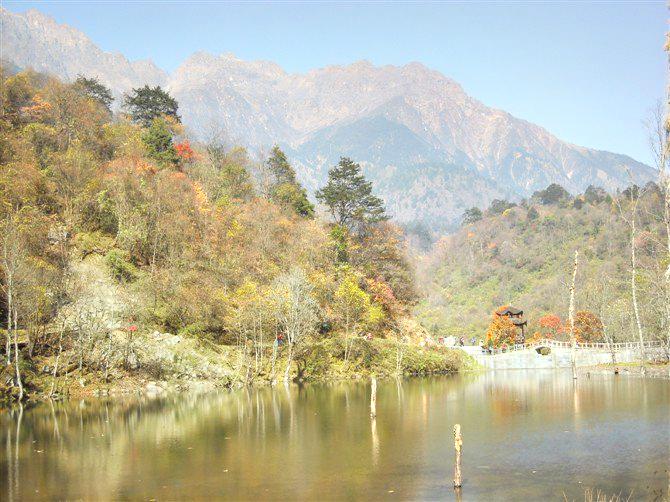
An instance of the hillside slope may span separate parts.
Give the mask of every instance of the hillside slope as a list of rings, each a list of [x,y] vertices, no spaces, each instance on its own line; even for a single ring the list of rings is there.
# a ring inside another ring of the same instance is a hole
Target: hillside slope
[[[495,309],[502,305],[512,305],[524,310],[531,334],[539,329],[538,320],[546,315],[557,315],[566,323],[568,314],[569,288],[575,249],[580,253],[576,290],[576,309],[595,312],[614,336],[625,340],[635,336],[633,311],[630,293],[630,241],[629,228],[620,215],[621,209],[628,216],[629,204],[622,195],[619,203],[608,196],[588,203],[583,195],[576,200],[565,200],[558,204],[543,205],[532,199],[528,204],[488,216],[443,239],[422,262],[418,284],[424,284],[425,299],[416,311],[424,325],[435,333],[482,337]],[[637,280],[645,336],[654,337],[667,333],[663,273],[667,252],[663,249],[664,235],[660,224],[661,206],[659,192],[652,183],[640,202],[636,243],[639,265]]]

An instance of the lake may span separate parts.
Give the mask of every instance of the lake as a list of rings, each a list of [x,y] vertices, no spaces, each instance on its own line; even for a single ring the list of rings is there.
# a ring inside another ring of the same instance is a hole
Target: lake
[[[376,421],[369,418],[370,383],[357,382],[240,390],[193,396],[181,395],[158,398],[129,397],[39,404],[33,408],[0,413],[0,500],[53,499],[281,499],[316,500],[339,499],[456,500],[452,485],[454,451],[452,428],[460,422],[464,439],[462,500],[583,500],[586,487],[600,488],[610,494],[633,492],[633,500],[668,496],[670,448],[670,381],[599,375],[579,379],[575,385],[569,371],[510,371],[379,382]]]

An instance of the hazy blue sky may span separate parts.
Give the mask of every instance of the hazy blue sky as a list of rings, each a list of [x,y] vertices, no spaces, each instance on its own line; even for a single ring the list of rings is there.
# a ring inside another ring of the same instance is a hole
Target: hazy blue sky
[[[149,58],[168,71],[177,67],[188,55],[201,49],[212,53],[231,52],[243,59],[273,60],[291,72],[366,59],[376,64],[402,64],[417,60],[459,81],[468,93],[490,106],[498,107],[543,126],[565,141],[626,154],[650,163],[645,131],[641,123],[663,91],[666,80],[666,61],[662,48],[668,17],[664,0],[620,2],[439,2],[311,3],[301,2],[249,3],[197,2],[3,1],[5,8],[20,12],[34,7],[82,31],[104,50],[121,52],[131,59]]]

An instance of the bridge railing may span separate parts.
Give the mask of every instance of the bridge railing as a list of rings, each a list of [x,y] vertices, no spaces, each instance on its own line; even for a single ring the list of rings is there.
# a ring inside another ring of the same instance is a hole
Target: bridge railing
[[[517,344],[510,346],[505,349],[499,348],[489,350],[483,349],[483,352],[492,355],[529,349],[536,349],[541,347],[558,348],[572,348],[572,342],[559,341],[547,339],[540,340],[524,344]],[[576,350],[591,349],[612,351],[631,350],[640,350],[640,342],[619,342],[615,343],[599,342],[588,342],[586,343],[576,343]],[[645,349],[650,348],[660,348],[664,345],[662,341],[644,341],[643,346]]]

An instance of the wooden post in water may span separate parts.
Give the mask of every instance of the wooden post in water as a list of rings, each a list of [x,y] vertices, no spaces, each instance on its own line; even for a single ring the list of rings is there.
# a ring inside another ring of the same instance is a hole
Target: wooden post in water
[[[461,461],[462,444],[463,444],[461,432],[461,428],[460,424],[455,424],[453,431],[454,436],[455,458],[454,478],[453,483],[454,483],[454,487],[457,491],[461,489],[462,484]]]
[[[374,419],[376,416],[376,405],[377,383],[376,378],[377,377],[373,376],[371,382],[371,390],[370,413],[370,417]]]

